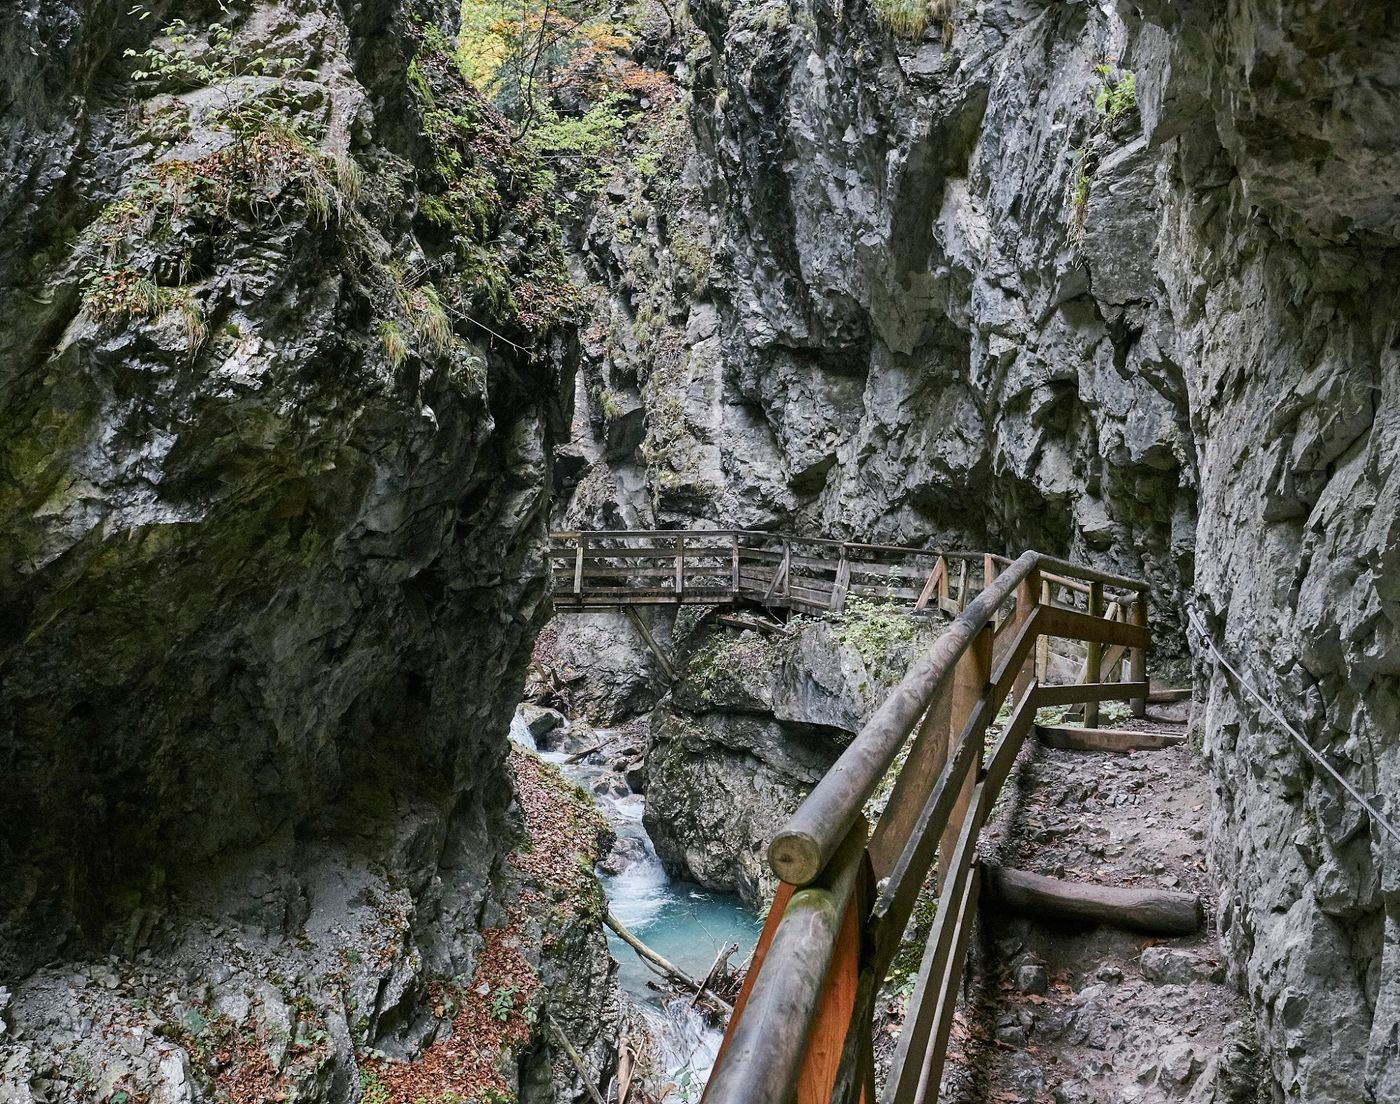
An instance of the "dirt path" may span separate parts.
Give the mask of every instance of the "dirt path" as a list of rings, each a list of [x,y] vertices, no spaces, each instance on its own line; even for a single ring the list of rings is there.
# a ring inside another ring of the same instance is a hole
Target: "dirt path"
[[[1032,743],[1021,763],[1009,803],[987,835],[995,860],[1035,873],[1102,884],[1175,888],[1197,893],[1205,905],[1206,929],[1197,937],[1163,940],[1099,928],[1082,929],[984,913],[982,943],[955,1030],[942,1100],[971,1104],[1156,1104],[1187,1099],[1193,1104],[1235,1104],[1251,1099],[1251,1053],[1233,992],[1226,987],[1212,916],[1216,890],[1203,859],[1209,783],[1188,747],[1120,755],[1051,750]]]

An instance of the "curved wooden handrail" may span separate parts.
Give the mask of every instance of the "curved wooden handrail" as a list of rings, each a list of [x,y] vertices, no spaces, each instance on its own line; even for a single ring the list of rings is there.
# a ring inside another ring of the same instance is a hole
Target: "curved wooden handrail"
[[[979,889],[975,843],[1040,706],[1130,699],[1139,713],[1146,704],[1147,584],[1030,551],[1015,560],[987,556],[983,592],[966,602],[967,571],[961,573],[963,607],[946,631],[914,664],[769,846],[769,864],[785,885],[786,906],[771,913],[749,979],[704,1099],[707,1104],[789,1104],[791,1100],[875,1104],[870,1032],[875,999],[936,853],[941,871],[938,910],[882,1100],[886,1104],[934,1103]],[[852,868],[850,853],[865,837],[864,808],[911,737],[910,770],[901,772],[868,846],[880,892],[861,898],[857,937],[838,945],[836,917],[858,905],[829,897],[827,887],[844,884]],[[1036,674],[1051,636],[1083,641],[1090,654],[1084,670],[1092,679],[1070,686],[1041,687]],[[1130,657],[1129,682],[1098,682],[1105,644]],[[1013,691],[1017,704],[988,756],[986,732]],[[1102,591],[1107,585],[1133,596],[1115,602],[1123,617],[1106,612]],[[1054,586],[1078,595],[1068,608],[1051,601]],[[997,629],[996,618],[1015,595],[1015,613]],[[832,1016],[843,1018],[833,1038]]]
[[[801,887],[816,878],[858,817],[864,805],[887,772],[909,734],[978,632],[988,625],[998,609],[1035,568],[1040,555],[1030,551],[1018,559],[966,608],[939,639],[918,659],[772,841],[768,854],[770,867],[781,880]]]

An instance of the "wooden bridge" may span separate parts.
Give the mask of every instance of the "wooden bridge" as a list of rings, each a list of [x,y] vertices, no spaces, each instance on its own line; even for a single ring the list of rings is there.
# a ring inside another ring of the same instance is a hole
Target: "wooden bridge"
[[[915,611],[938,610],[957,615],[1011,560],[985,553],[948,552],[797,537],[753,531],[686,531],[559,532],[551,535],[553,600],[556,610],[600,609],[688,604],[711,605],[751,603],[810,612],[841,612],[850,594],[907,601]]]
[[[1086,725],[1095,725],[1099,703],[1123,699],[1144,716],[1149,693],[1145,660],[1150,643],[1146,583],[1029,552],[1014,560],[992,555],[920,551],[738,532],[558,534],[555,539],[556,609],[749,601],[806,610],[839,611],[852,592],[910,601],[915,611],[942,609],[954,620],[916,663],[773,840],[767,858],[780,883],[703,1100],[715,1104],[935,1104],[979,895],[994,879],[976,858],[979,835],[1041,707],[1083,705]],[[887,1080],[877,1095],[872,1044],[873,1011],[920,892],[936,861],[937,910]],[[1084,674],[1073,686],[1044,683],[1046,649],[1053,637],[1084,646]],[[869,821],[866,806],[904,752],[886,805]],[[1127,680],[1110,681],[1125,663]],[[1009,700],[1010,717],[997,720]]]

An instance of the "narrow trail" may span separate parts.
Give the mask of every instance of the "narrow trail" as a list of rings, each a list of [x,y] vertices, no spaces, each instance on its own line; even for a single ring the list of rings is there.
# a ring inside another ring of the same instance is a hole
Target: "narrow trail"
[[[1226,986],[1213,915],[1217,890],[1204,862],[1209,788],[1199,760],[1187,746],[1123,754],[1055,750],[1031,740],[1024,751],[1006,805],[984,836],[987,853],[1000,862],[1042,875],[1112,886],[1177,889],[1197,894],[1205,905],[1206,923],[1196,936],[1170,939],[1000,915],[984,907],[982,936],[964,1006],[957,1016],[945,1079],[946,1099],[964,1104],[1160,1104],[1183,1100],[1206,1104],[1249,1099],[1250,1049],[1235,1024],[1242,1018],[1233,990]],[[1179,722],[1133,721],[1127,726],[1167,733],[1185,731]],[[1219,1079],[1211,1067],[1224,1041],[1228,1067]]]

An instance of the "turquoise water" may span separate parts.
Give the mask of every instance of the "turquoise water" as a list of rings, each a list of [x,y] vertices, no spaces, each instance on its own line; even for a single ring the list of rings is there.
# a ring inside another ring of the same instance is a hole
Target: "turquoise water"
[[[734,966],[745,962],[757,940],[762,922],[734,896],[672,879],[666,874],[642,825],[644,797],[631,793],[617,797],[595,795],[595,800],[617,835],[638,841],[640,856],[617,875],[600,877],[613,916],[644,943],[690,975],[703,978],[726,943],[737,943],[740,949],[729,960]],[[669,1075],[678,1080],[686,1070],[693,1081],[702,1085],[711,1070],[723,1030],[709,1025],[689,1005],[689,1000],[655,990],[649,984],[657,977],[624,942],[609,932],[610,950],[619,967],[619,982],[645,1015],[661,1047]],[[541,754],[586,790],[606,770],[597,766],[564,763],[565,752]],[[533,748],[533,743],[518,716],[511,737]],[[600,729],[591,739],[606,736]]]

